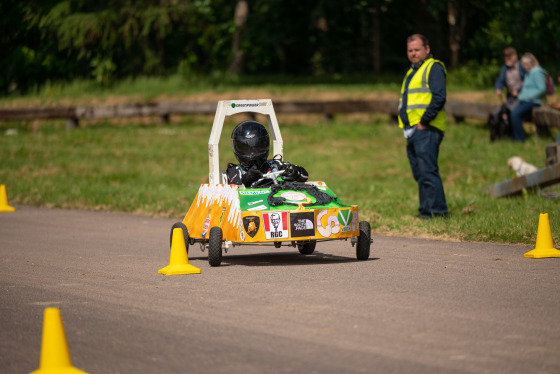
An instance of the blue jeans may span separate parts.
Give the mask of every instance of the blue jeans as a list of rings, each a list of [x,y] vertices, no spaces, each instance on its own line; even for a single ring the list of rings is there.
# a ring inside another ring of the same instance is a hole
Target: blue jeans
[[[416,130],[411,137],[407,139],[407,153],[412,172],[419,188],[419,213],[423,215],[438,215],[447,214],[448,210],[442,182],[439,172],[438,162],[439,148],[445,133],[434,128],[430,128],[426,130]]]
[[[530,116],[533,108],[540,106],[539,104],[524,101],[520,101],[517,107],[512,111],[511,116],[511,122],[513,130],[513,140],[518,141],[525,142],[525,133],[522,126],[524,118]]]

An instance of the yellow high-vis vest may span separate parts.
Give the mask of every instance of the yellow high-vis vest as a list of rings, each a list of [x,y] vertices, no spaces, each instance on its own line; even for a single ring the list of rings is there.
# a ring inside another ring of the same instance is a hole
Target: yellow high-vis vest
[[[408,88],[406,111],[410,125],[414,126],[419,123],[421,119],[432,99],[432,94],[429,87],[428,78],[432,67],[434,63],[438,63],[442,65],[446,73],[445,65],[440,61],[428,57],[415,73],[410,82]],[[437,115],[429,124],[442,131],[446,130],[446,115],[443,109]],[[399,111],[402,106],[402,102],[404,91],[405,83],[409,75],[413,72],[412,67],[407,73],[403,81],[401,89],[401,95],[399,101]],[[404,124],[399,115],[399,127],[403,128]]]

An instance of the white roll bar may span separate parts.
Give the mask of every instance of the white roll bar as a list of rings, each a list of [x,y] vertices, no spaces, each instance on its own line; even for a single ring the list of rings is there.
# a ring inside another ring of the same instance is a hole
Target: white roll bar
[[[273,155],[279,154],[283,156],[283,142],[271,99],[261,99],[257,100],[227,100],[219,101],[216,112],[208,144],[209,158],[209,184],[220,183],[224,183],[220,178],[219,155],[219,143],[225,118],[224,117],[246,112],[255,112],[266,116],[269,132],[273,142]]]

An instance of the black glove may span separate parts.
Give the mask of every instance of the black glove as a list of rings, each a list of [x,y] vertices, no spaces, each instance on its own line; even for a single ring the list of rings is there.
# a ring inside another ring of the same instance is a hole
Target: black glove
[[[263,173],[259,171],[255,164],[241,177],[243,184],[247,187],[249,187],[255,182],[263,177]]]
[[[299,168],[295,165],[291,164],[287,164],[282,175],[282,179],[286,180],[287,181],[294,181],[299,179],[300,173]]]

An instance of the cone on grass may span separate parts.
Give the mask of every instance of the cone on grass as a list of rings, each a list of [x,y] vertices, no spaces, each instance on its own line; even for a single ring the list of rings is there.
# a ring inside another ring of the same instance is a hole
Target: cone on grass
[[[11,207],[8,203],[8,201],[6,187],[3,183],[1,186],[0,184],[0,212],[15,212],[15,208]]]
[[[168,275],[191,274],[196,274],[201,273],[201,270],[189,264],[186,246],[185,245],[183,230],[180,228],[173,229],[170,259],[169,265],[159,270],[158,273]]]
[[[72,366],[71,360],[66,339],[59,309],[55,308],[46,308],[44,314],[44,323],[42,337],[42,341],[40,363],[40,368],[30,374],[52,374],[56,373],[65,374],[88,374]]]
[[[544,213],[539,215],[539,221],[537,237],[535,249],[532,250],[524,254],[524,257],[531,258],[543,258],[560,257],[560,251],[554,248],[550,226],[549,220],[548,213]]]

